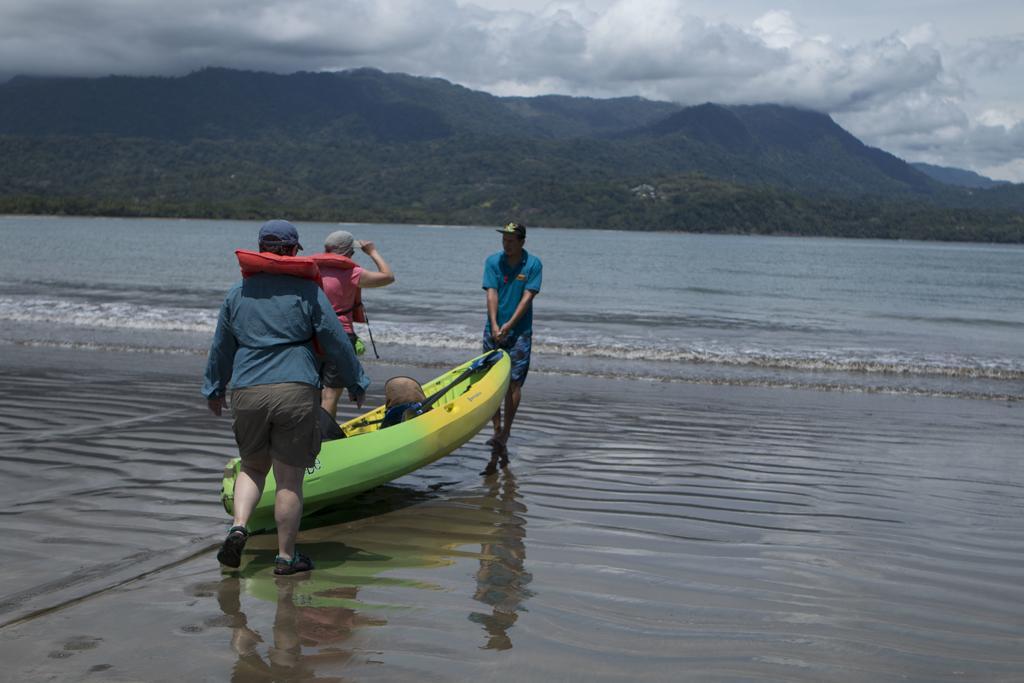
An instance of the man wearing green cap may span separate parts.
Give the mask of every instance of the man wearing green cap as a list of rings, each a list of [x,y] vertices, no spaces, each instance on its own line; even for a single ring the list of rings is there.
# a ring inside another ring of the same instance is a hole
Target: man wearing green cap
[[[525,251],[526,225],[512,221],[497,231],[502,234],[502,250],[491,255],[485,260],[482,287],[486,293],[488,317],[483,334],[483,348],[485,352],[497,348],[507,350],[512,362],[511,379],[504,403],[504,425],[500,408],[493,417],[494,437],[488,441],[493,447],[492,461],[485,472],[493,471],[499,457],[503,466],[507,464],[507,443],[512,425],[521,397],[521,389],[529,370],[532,339],[532,301],[541,290],[542,264],[540,258]]]

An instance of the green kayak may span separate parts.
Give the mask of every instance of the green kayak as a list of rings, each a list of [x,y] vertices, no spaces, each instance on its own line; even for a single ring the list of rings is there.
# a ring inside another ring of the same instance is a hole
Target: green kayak
[[[482,355],[439,376],[422,386],[426,399],[419,414],[386,428],[380,428],[386,414],[384,405],[340,425],[345,438],[324,442],[314,466],[307,471],[304,482],[304,515],[308,515],[425,466],[450,453],[471,439],[487,424],[501,404],[509,384],[510,360],[506,353],[498,351]],[[274,526],[273,508],[276,487],[272,472],[267,479],[264,491],[249,522],[250,529],[268,529]],[[233,515],[234,489],[240,466],[239,458],[232,458],[225,469],[220,497],[228,514]]]

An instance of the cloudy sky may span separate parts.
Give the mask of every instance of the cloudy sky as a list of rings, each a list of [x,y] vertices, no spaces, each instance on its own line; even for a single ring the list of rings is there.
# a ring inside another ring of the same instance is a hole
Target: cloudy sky
[[[335,70],[364,66],[441,78],[499,95],[569,94],[601,97],[635,95],[685,104],[778,102],[823,111],[864,141],[908,159],[972,169],[994,178],[1024,182],[1024,0],[390,0],[0,0],[0,80],[16,75],[184,74],[207,65],[286,72],[301,70]]]

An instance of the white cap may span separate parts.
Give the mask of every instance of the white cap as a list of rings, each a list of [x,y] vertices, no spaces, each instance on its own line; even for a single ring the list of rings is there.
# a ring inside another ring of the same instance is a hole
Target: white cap
[[[355,240],[353,236],[350,232],[343,230],[339,230],[329,234],[325,240],[324,247],[326,252],[334,253],[338,253],[346,256],[352,254],[356,248],[360,246],[359,242]]]

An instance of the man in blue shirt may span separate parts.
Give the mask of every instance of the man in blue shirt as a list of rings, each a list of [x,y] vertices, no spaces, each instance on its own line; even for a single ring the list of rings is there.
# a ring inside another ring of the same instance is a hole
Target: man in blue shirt
[[[314,462],[321,443],[319,416],[321,397],[318,361],[313,340],[336,366],[352,400],[360,406],[370,382],[357,359],[352,346],[327,297],[316,281],[289,274],[287,259],[243,279],[229,291],[222,305],[209,355],[202,390],[212,412],[220,416],[225,405],[225,395],[230,382],[233,426],[242,466],[235,485],[234,522],[216,557],[225,566],[238,567],[248,534],[246,524],[262,493],[267,475],[272,467],[276,482],[275,511],[278,545],[274,574],[285,575],[313,569],[311,560],[294,549],[302,512],[304,471]],[[285,220],[271,220],[260,227],[259,251],[294,258],[301,247],[295,227]]]
[[[482,287],[486,292],[488,318],[483,335],[483,348],[485,352],[497,348],[505,349],[509,353],[512,363],[511,381],[504,402],[504,426],[500,407],[493,418],[494,437],[487,442],[493,446],[492,459],[484,473],[494,472],[499,456],[502,466],[507,465],[507,444],[513,420],[521,398],[521,389],[529,370],[532,336],[532,301],[541,290],[542,264],[539,258],[525,251],[526,225],[512,222],[497,231],[502,234],[503,250],[488,257],[485,262]]]

